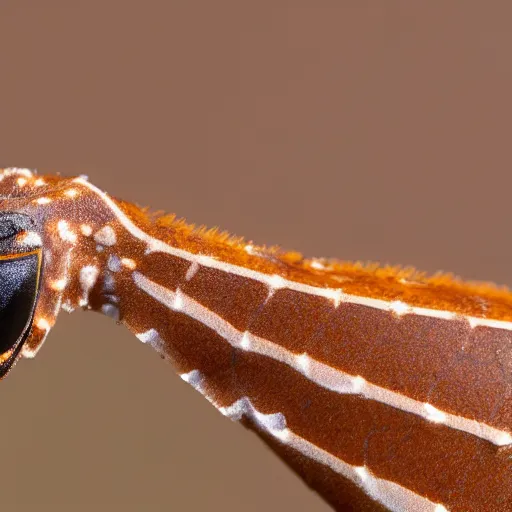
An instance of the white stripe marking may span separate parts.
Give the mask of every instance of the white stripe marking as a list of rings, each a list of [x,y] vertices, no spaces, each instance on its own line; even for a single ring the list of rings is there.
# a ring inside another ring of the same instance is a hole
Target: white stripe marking
[[[248,397],[243,397],[229,406],[219,406],[204,390],[201,384],[202,378],[201,374],[197,369],[181,375],[182,379],[190,384],[204,396],[224,415],[238,422],[244,416],[250,419],[261,429],[308,458],[328,467],[338,474],[358,485],[367,495],[393,512],[408,512],[413,510],[420,512],[448,512],[446,508],[442,505],[434,503],[426,498],[394,482],[376,477],[367,467],[351,465],[298,435],[288,428],[284,414],[280,412],[268,414],[262,413],[256,409]]]
[[[499,446],[512,444],[512,437],[509,433],[477,421],[443,412],[426,403],[418,401],[399,393],[373,384],[358,376],[351,375],[320,362],[309,356],[305,366],[304,354],[298,355],[271,341],[238,330],[228,322],[181,291],[177,294],[150,280],[138,272],[133,272],[134,283],[146,293],[167,307],[173,309],[178,296],[181,304],[180,311],[203,324],[216,332],[234,347],[262,355],[286,364],[315,383],[329,390],[342,394],[359,394],[367,398],[419,416],[427,420],[445,425],[450,428],[466,432]]]
[[[197,262],[201,265],[264,283],[272,288],[276,288],[273,276],[258,271],[221,261],[209,256],[194,254],[179,248],[173,247],[160,240],[153,238],[134,224],[129,218],[109,196],[87,181],[80,177],[74,179],[74,182],[83,185],[98,195],[113,212],[121,224],[132,236],[148,244],[148,252],[161,252],[182,258],[191,262]],[[335,307],[341,302],[351,303],[386,311],[393,311],[395,301],[389,301],[342,293],[342,289],[322,288],[280,278],[279,287],[333,300]],[[451,320],[459,316],[466,319],[472,327],[482,326],[508,330],[512,330],[512,321],[495,320],[464,315],[458,315],[451,311],[411,306],[406,305],[408,308],[407,313],[436,318]]]

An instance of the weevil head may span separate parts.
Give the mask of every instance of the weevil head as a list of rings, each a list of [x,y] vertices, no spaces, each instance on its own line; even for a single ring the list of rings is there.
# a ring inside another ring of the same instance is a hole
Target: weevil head
[[[6,375],[16,361],[25,342],[30,334],[40,286],[40,278],[42,263],[42,244],[33,219],[27,215],[16,211],[0,211],[0,378]]]
[[[42,345],[54,323],[61,306],[73,242],[62,239],[61,235],[71,235],[64,218],[71,205],[58,199],[62,196],[71,201],[71,196],[64,194],[69,188],[70,179],[57,176],[41,178],[27,169],[9,168],[0,170],[0,378],[6,375],[20,355],[32,358]]]
[[[8,372],[20,354],[26,357],[34,357],[45,341],[61,310],[70,312],[76,309],[104,310],[103,306],[112,299],[112,278],[108,282],[102,270],[107,268],[112,246],[120,243],[114,230],[119,218],[108,197],[81,177],[76,178],[53,175],[40,176],[26,169],[8,168],[0,170],[0,378]]]

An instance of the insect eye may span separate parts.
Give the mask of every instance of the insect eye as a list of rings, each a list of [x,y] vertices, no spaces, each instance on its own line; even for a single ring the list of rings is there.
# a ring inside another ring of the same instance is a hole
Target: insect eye
[[[0,257],[0,376],[4,375],[11,367],[30,330],[32,319],[37,297],[40,265],[40,256],[38,252],[26,254]]]
[[[0,218],[0,377],[6,374],[12,366],[30,331],[38,293],[42,254],[40,247],[24,252],[18,253],[15,249],[15,236],[33,226],[26,215],[11,213],[1,213]]]

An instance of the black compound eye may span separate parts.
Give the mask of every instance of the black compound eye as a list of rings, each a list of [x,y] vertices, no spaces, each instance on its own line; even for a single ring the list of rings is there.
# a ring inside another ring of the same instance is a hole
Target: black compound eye
[[[14,361],[30,331],[33,315],[38,294],[40,269],[41,265],[41,254],[39,250],[31,253],[5,256],[0,256],[0,377],[7,373]]]

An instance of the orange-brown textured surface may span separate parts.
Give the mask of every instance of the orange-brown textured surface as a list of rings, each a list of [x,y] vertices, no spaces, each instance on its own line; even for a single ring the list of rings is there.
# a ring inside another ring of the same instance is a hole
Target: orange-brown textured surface
[[[120,321],[136,334],[152,333],[151,345],[173,364],[180,374],[200,372],[200,392],[218,407],[227,407],[245,398],[262,414],[282,414],[290,431],[345,464],[366,468],[373,476],[397,484],[453,512],[492,510],[512,506],[510,446],[502,448],[479,433],[432,420],[407,410],[400,400],[404,397],[467,421],[478,422],[478,428],[494,427],[510,435],[512,386],[509,378],[512,349],[510,330],[482,326],[472,327],[463,317],[448,319],[411,314],[399,315],[365,305],[342,301],[337,307],[328,298],[285,288],[272,290],[256,278],[233,275],[229,264],[214,270],[197,261],[164,252],[127,233],[116,219],[108,221],[117,234],[115,247],[103,247],[97,259],[103,269],[114,253],[128,256],[136,262],[137,271],[116,273],[117,304]],[[246,262],[244,245],[231,243],[180,224],[163,222],[156,229],[141,210],[125,204],[125,213],[148,234],[168,242],[172,247],[214,257],[220,263],[226,262],[288,277],[281,260],[273,260],[270,252],[251,257],[259,266]],[[318,383],[310,372],[293,366],[292,359],[302,353],[334,370],[396,393],[398,401],[395,407],[385,399],[370,399],[357,392],[336,391]],[[316,464],[297,464],[297,454],[289,460],[311,486],[342,510],[349,495],[353,510],[365,510],[370,499],[358,495],[344,476],[330,474]],[[105,291],[106,279],[100,279],[92,292],[91,307],[100,311],[111,291]],[[259,338],[269,351],[264,356],[240,344],[243,332]],[[195,317],[183,302],[190,299],[206,310]],[[274,346],[289,352],[288,363],[276,357]],[[181,305],[175,305],[178,290],[182,294]],[[140,276],[150,284],[145,288],[139,285]],[[311,270],[304,268],[296,275],[307,275]],[[337,491],[330,483],[337,478]]]
[[[273,359],[235,348],[217,332],[179,310],[173,310],[148,297],[130,279],[119,280],[121,321],[137,334],[153,329],[160,335],[155,348],[172,361],[180,374],[198,370],[202,376],[201,391],[219,406],[228,406],[246,396],[263,414],[282,413],[293,432],[345,462],[357,466],[366,466],[374,475],[399,484],[455,512],[499,509],[512,505],[509,447],[501,449],[485,440],[361,396],[330,391],[317,385],[308,377]],[[316,359],[422,402],[428,402],[444,411],[510,430],[510,411],[506,406],[511,390],[505,366],[510,358],[510,332],[486,328],[470,329],[466,322],[406,316],[398,321],[392,314],[358,305],[343,304],[324,318],[313,314],[299,307],[304,298],[297,292],[278,291],[267,301],[258,294],[260,283],[247,279],[238,283],[224,282],[222,274],[197,271],[187,283],[183,282],[184,268],[177,273],[159,272],[144,259],[139,260],[142,269],[159,285],[172,292],[178,288],[242,331],[246,329],[298,354],[305,352]],[[369,499],[360,495],[349,482],[314,463],[304,463],[299,456],[281,448],[280,451],[305,480],[341,510],[350,495],[352,510],[367,510]],[[173,262],[176,257],[155,252],[145,257],[164,269],[166,261]],[[99,309],[101,299],[93,299],[92,306]],[[245,295],[257,301],[239,300]],[[102,286],[99,282],[96,294],[101,295]]]
[[[510,207],[512,155],[510,149],[512,31],[510,25],[512,4],[500,0],[455,2],[360,2],[263,0],[251,3],[234,0],[183,2],[96,0],[82,2],[4,0],[0,6],[1,112],[0,135],[1,166],[18,165],[71,176],[82,174],[114,196],[181,215],[194,222],[220,226],[256,241],[296,249],[307,255],[411,265],[430,272],[449,270],[468,279],[483,279],[512,286]],[[132,334],[99,314],[63,314],[35,361],[22,361],[0,387],[2,456],[2,508],[23,512],[158,511],[171,507],[188,510],[325,512],[330,509],[249,432],[226,420]]]
[[[258,435],[268,444],[276,454],[285,460],[291,469],[303,476],[305,482],[313,489],[321,489],[324,497],[332,506],[335,510],[342,510],[346,512],[387,512],[387,509],[369,498],[354,484],[348,481],[343,482],[341,486],[339,476],[332,470],[303,456],[281,444],[277,443],[272,437],[258,431]],[[249,429],[252,425],[247,421],[243,422]]]
[[[355,263],[333,260],[324,260],[325,270],[312,267],[313,260],[306,259],[296,252],[285,252],[276,247],[269,248],[254,246],[252,250],[260,255],[249,254],[244,248],[249,243],[242,238],[232,236],[215,228],[197,227],[188,224],[183,220],[176,220],[175,215],[164,215],[152,213],[119,200],[120,207],[149,233],[173,246],[179,247],[196,254],[206,254],[235,265],[253,269],[270,275],[277,274],[290,280],[319,287],[340,288],[348,294],[392,301],[399,300],[413,306],[450,311],[464,315],[503,320],[512,320],[512,293],[504,286],[499,287],[490,283],[466,282],[449,274],[438,273],[431,276],[411,268],[380,266],[376,263]]]
[[[256,280],[233,275],[226,271],[199,266],[192,278],[184,279],[190,263],[171,255],[155,252],[138,259],[140,270],[146,277],[172,291],[178,288],[242,332],[246,331],[284,347],[294,354],[306,353],[316,360],[354,376],[358,375],[375,384],[423,402],[439,406],[443,411],[475,420],[509,431],[512,420],[508,403],[511,390],[508,375],[511,353],[510,332],[486,327],[473,328],[462,317],[454,320],[412,315],[397,316],[387,311],[344,302],[336,309],[328,298],[286,289],[278,289],[268,298],[268,286]],[[135,206],[125,206],[126,210],[146,231],[179,248],[197,253],[215,256],[219,260],[271,274],[291,275],[280,260],[271,258],[276,252],[261,252],[259,256],[247,256],[244,244],[237,241],[229,242],[212,234],[207,235],[181,223],[177,225],[160,221],[164,226],[156,229]],[[467,303],[492,312],[494,305],[490,288],[481,288],[483,295],[473,295],[471,286],[459,285],[466,299],[455,303],[450,292],[454,285],[449,283],[440,288],[426,281],[423,287],[418,289],[417,304],[435,307],[427,301],[431,297],[444,299],[452,307],[451,311],[468,313]],[[373,279],[375,289],[384,291],[383,295],[368,294],[372,298],[402,299],[411,285],[400,283],[396,276],[382,277],[378,271],[368,270],[366,280]],[[323,280],[311,267],[303,267],[293,275],[299,283],[302,277],[321,286],[330,281],[328,272]],[[356,289],[363,270],[359,274],[347,271],[344,275]],[[194,339],[195,335],[173,334],[169,336],[171,346],[182,337]],[[401,288],[402,294],[392,295],[395,288]],[[120,249],[128,255],[131,249]],[[211,350],[203,348],[207,357]],[[202,344],[197,342],[198,349],[203,350]]]
[[[15,169],[2,173],[2,189],[17,192],[6,198],[3,207],[30,214],[40,228],[49,265],[58,272],[46,275],[42,298],[54,307],[36,310],[35,325],[52,326],[61,303],[69,310],[85,307],[102,312],[121,322],[173,363],[178,373],[200,372],[202,393],[218,407],[228,407],[242,399],[249,400],[260,414],[282,414],[291,433],[352,468],[363,467],[374,477],[403,487],[420,499],[442,504],[454,512],[501,506],[511,502],[510,460],[493,437],[488,438],[478,429],[498,428],[503,436],[510,435],[510,330],[472,325],[461,316],[450,319],[412,314],[397,315],[392,311],[344,300],[336,304],[329,298],[315,294],[331,282],[357,284],[373,276],[375,290],[388,292],[390,301],[402,300],[396,289],[417,286],[429,297],[437,288],[426,280],[421,285],[402,281],[398,274],[384,277],[377,268],[340,273],[339,267],[319,273],[311,261],[289,262],[293,257],[250,245],[250,255],[244,242],[164,217],[152,218],[146,211],[120,201],[125,214],[119,212],[108,197],[81,180],[35,177],[17,178]],[[334,380],[326,383],[293,363],[301,353],[325,366],[339,378],[358,379],[396,395],[395,405],[386,398],[369,398],[358,391],[340,390]],[[457,427],[443,420],[439,424],[404,406],[404,400],[413,400],[422,412],[425,405],[466,422],[477,422],[477,428]],[[308,464],[304,479],[318,482],[317,491],[342,504],[353,488],[340,473],[338,495],[332,496],[332,489],[310,472],[318,469]],[[258,337],[267,351],[262,356],[241,343],[242,333]],[[492,311],[493,301],[484,294],[473,297],[483,311]],[[98,273],[86,293],[82,271],[92,267]],[[272,274],[290,282],[275,288],[263,278]],[[20,189],[40,188],[39,197],[18,195]],[[204,311],[193,315],[183,301],[194,301]],[[62,298],[58,296],[55,277],[65,275]],[[354,509],[364,510],[367,500],[354,497]],[[40,338],[31,336],[25,344],[35,351]],[[248,277],[236,274],[235,268],[256,271]],[[309,284],[308,289],[290,289],[294,282]],[[358,293],[361,298],[382,299],[380,295]],[[287,353],[285,358],[277,355],[274,346]],[[151,240],[168,242],[167,249]],[[436,457],[426,447],[437,446]],[[123,268],[123,259],[134,263]],[[207,267],[215,260],[220,268]],[[464,493],[454,492],[463,485]],[[455,306],[449,312],[461,313]]]

